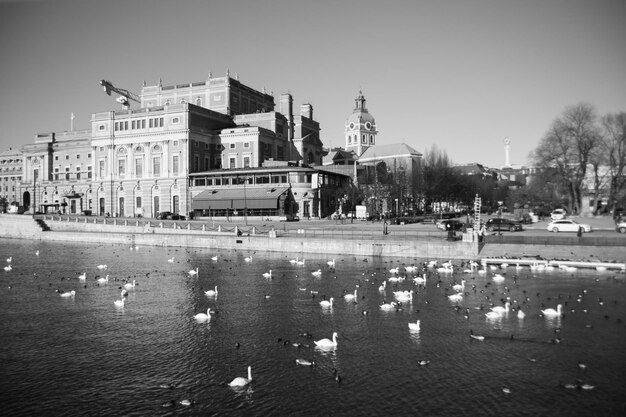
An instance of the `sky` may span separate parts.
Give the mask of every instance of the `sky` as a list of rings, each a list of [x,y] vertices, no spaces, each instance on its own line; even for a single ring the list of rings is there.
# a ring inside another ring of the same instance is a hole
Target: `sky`
[[[106,0],[0,0],[0,152],[32,143],[37,133],[70,131],[70,114],[75,114],[74,130],[89,129],[92,113],[122,109],[113,96],[107,96],[98,82],[103,78],[138,95],[143,84],[154,85],[162,78],[164,85],[204,81],[210,72],[215,76],[238,74],[241,82],[257,90],[273,91],[276,98],[286,91],[293,95],[295,109],[309,102],[321,127],[321,139],[326,147],[344,146],[345,121],[354,109],[356,96],[362,90],[367,108],[377,122],[377,145],[403,142],[422,153],[437,147],[455,164],[480,163],[497,169],[505,164],[504,138],[510,138],[510,163],[530,165],[529,154],[535,149],[551,124],[567,107],[584,101],[595,106],[599,115],[626,110],[626,1],[620,0],[315,0],[224,0]]]

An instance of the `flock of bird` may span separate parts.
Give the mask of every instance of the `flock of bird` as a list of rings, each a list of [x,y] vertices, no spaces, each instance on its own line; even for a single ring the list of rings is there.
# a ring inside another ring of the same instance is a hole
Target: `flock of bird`
[[[564,313],[564,302],[559,302],[555,308],[543,308],[543,303],[537,294],[539,308],[532,306],[530,294],[521,299],[512,299],[509,293],[509,286],[517,285],[518,275],[524,267],[517,265],[510,265],[504,261],[499,265],[480,264],[471,260],[457,263],[434,260],[416,265],[397,266],[384,271],[379,275],[373,271],[364,272],[363,277],[353,290],[345,289],[341,295],[323,296],[319,304],[322,309],[334,309],[335,297],[357,304],[365,298],[363,294],[359,300],[359,288],[367,283],[378,286],[380,297],[379,310],[388,312],[401,311],[405,305],[412,305],[430,282],[432,287],[441,289],[453,308],[458,311],[464,310],[466,320],[472,313],[469,307],[463,308],[461,304],[465,298],[474,295],[480,298],[480,306],[476,307],[488,322],[506,319],[513,313],[518,320],[524,320],[528,314],[540,315],[548,319],[560,318]],[[120,298],[113,301],[115,308],[124,308],[129,292],[135,290],[138,284],[137,280],[112,278],[120,282]],[[314,340],[315,347],[324,350],[338,348],[338,331],[333,331],[331,338]],[[227,384],[235,388],[248,386],[252,381],[252,366],[247,367],[247,377],[237,377]],[[310,271],[312,278],[321,279],[326,271],[333,273],[336,267],[336,259],[326,261],[325,269],[319,268]],[[199,323],[210,323],[214,311],[210,307],[192,316]],[[406,324],[410,333],[417,333],[421,332],[421,319],[414,319]],[[580,382],[573,384],[564,384],[564,388],[594,389],[593,385]],[[108,285],[111,279],[109,274],[103,277],[97,275],[93,277],[98,285]],[[553,270],[544,266],[532,265],[528,269],[533,273],[548,272]],[[316,366],[316,361],[298,357],[296,364],[302,366]],[[72,298],[76,296],[76,289],[66,291],[57,290],[62,298]],[[202,290],[207,297],[218,297],[218,288],[216,284],[212,289]],[[485,341],[486,336],[477,334],[470,327],[469,336],[471,340]],[[306,267],[305,259],[296,258],[289,260],[289,264]],[[198,267],[185,272],[190,277],[199,277],[200,271]],[[12,257],[8,257],[5,271],[12,272]],[[273,279],[272,268],[261,275],[268,280]],[[87,281],[87,272],[82,272],[77,277],[80,282]],[[430,364],[429,359],[419,359],[416,364],[423,366]],[[177,402],[182,405],[193,405],[195,400],[182,400]],[[333,367],[333,378],[339,383],[342,379]],[[477,277],[488,277],[485,284],[478,284]],[[106,271],[108,266],[104,264],[96,266],[99,271]],[[411,285],[410,289],[397,289],[406,282]],[[247,264],[252,262],[252,256],[248,256],[243,259]],[[576,272],[570,268],[557,268],[569,273]],[[319,291],[310,290],[311,298],[315,298]],[[175,405],[175,400],[162,404],[168,406]],[[577,301],[580,303],[585,291],[578,295]],[[509,394],[511,389],[503,386],[502,391]],[[214,255],[211,260],[217,263],[220,258]],[[166,260],[170,263],[175,263],[175,257]],[[582,369],[587,366],[581,362],[577,365]],[[361,313],[366,316],[369,312],[362,308]],[[550,342],[560,343],[558,336]],[[306,338],[312,335],[305,333]],[[393,287],[392,292],[387,291]]]

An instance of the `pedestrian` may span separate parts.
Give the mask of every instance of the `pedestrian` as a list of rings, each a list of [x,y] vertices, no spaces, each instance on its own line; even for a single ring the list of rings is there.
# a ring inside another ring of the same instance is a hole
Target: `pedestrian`
[[[579,226],[577,233],[577,235],[579,238],[582,237],[582,229],[583,231],[582,227]]]

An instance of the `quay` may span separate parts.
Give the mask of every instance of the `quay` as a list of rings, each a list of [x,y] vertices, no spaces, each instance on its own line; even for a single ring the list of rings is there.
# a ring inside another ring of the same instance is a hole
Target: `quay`
[[[481,258],[481,264],[486,265],[499,265],[506,263],[510,266],[518,265],[527,267],[538,265],[560,267],[570,267],[596,269],[618,270],[625,271],[626,269],[626,263],[616,262],[604,262],[582,261],[549,260],[521,258],[521,259],[509,258]]]
[[[317,220],[288,223],[270,219],[264,219],[239,223],[222,219],[198,219],[190,221],[166,221],[143,218],[117,218],[92,216],[42,215],[34,217],[25,215],[0,214],[0,238],[15,238],[51,241],[82,242],[88,244],[112,244],[136,246],[192,247],[221,250],[263,251],[283,253],[402,258],[411,259],[486,259],[495,263],[507,262],[525,264],[541,262],[577,262],[580,267],[602,266],[612,269],[622,269],[626,258],[626,240],[621,236],[612,236],[613,245],[583,244],[569,236],[549,236],[538,243],[515,243],[519,235],[510,235],[512,241],[500,240],[495,236],[482,242],[469,239],[448,240],[446,233],[438,230],[432,225],[391,225],[383,227],[383,223]]]

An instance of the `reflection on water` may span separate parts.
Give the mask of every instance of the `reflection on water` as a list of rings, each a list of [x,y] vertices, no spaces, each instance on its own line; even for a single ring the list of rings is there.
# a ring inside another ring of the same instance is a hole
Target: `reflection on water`
[[[69,409],[72,415],[170,415],[184,410],[200,415],[608,415],[622,415],[624,406],[626,290],[623,273],[590,271],[541,271],[498,269],[504,280],[493,282],[493,271],[464,273],[459,261],[452,273],[418,269],[405,276],[405,265],[421,265],[422,259],[393,260],[335,256],[334,268],[329,268],[327,259],[302,254],[291,262],[289,255],[146,247],[131,251],[122,246],[90,246],[31,241],[1,240],[0,259],[12,258],[10,271],[0,270],[0,381],[4,414],[15,416],[54,415]],[[227,384],[251,365],[253,370],[253,382],[238,390]],[[337,347],[317,348],[314,341],[330,337],[337,331]],[[509,300],[511,310],[491,319],[485,315],[493,306],[503,306]],[[563,304],[562,317],[542,316],[541,310]],[[465,282],[458,301],[448,300],[461,280]],[[209,310],[210,321],[198,322],[193,316]],[[123,307],[114,306],[129,283]],[[319,301],[334,298],[333,307],[322,307]],[[296,359],[315,362],[315,367],[298,364]],[[73,297],[60,297],[60,292],[77,291]],[[419,320],[419,330],[409,328]],[[526,316],[517,318],[519,307]],[[481,339],[470,338],[471,331]]]

